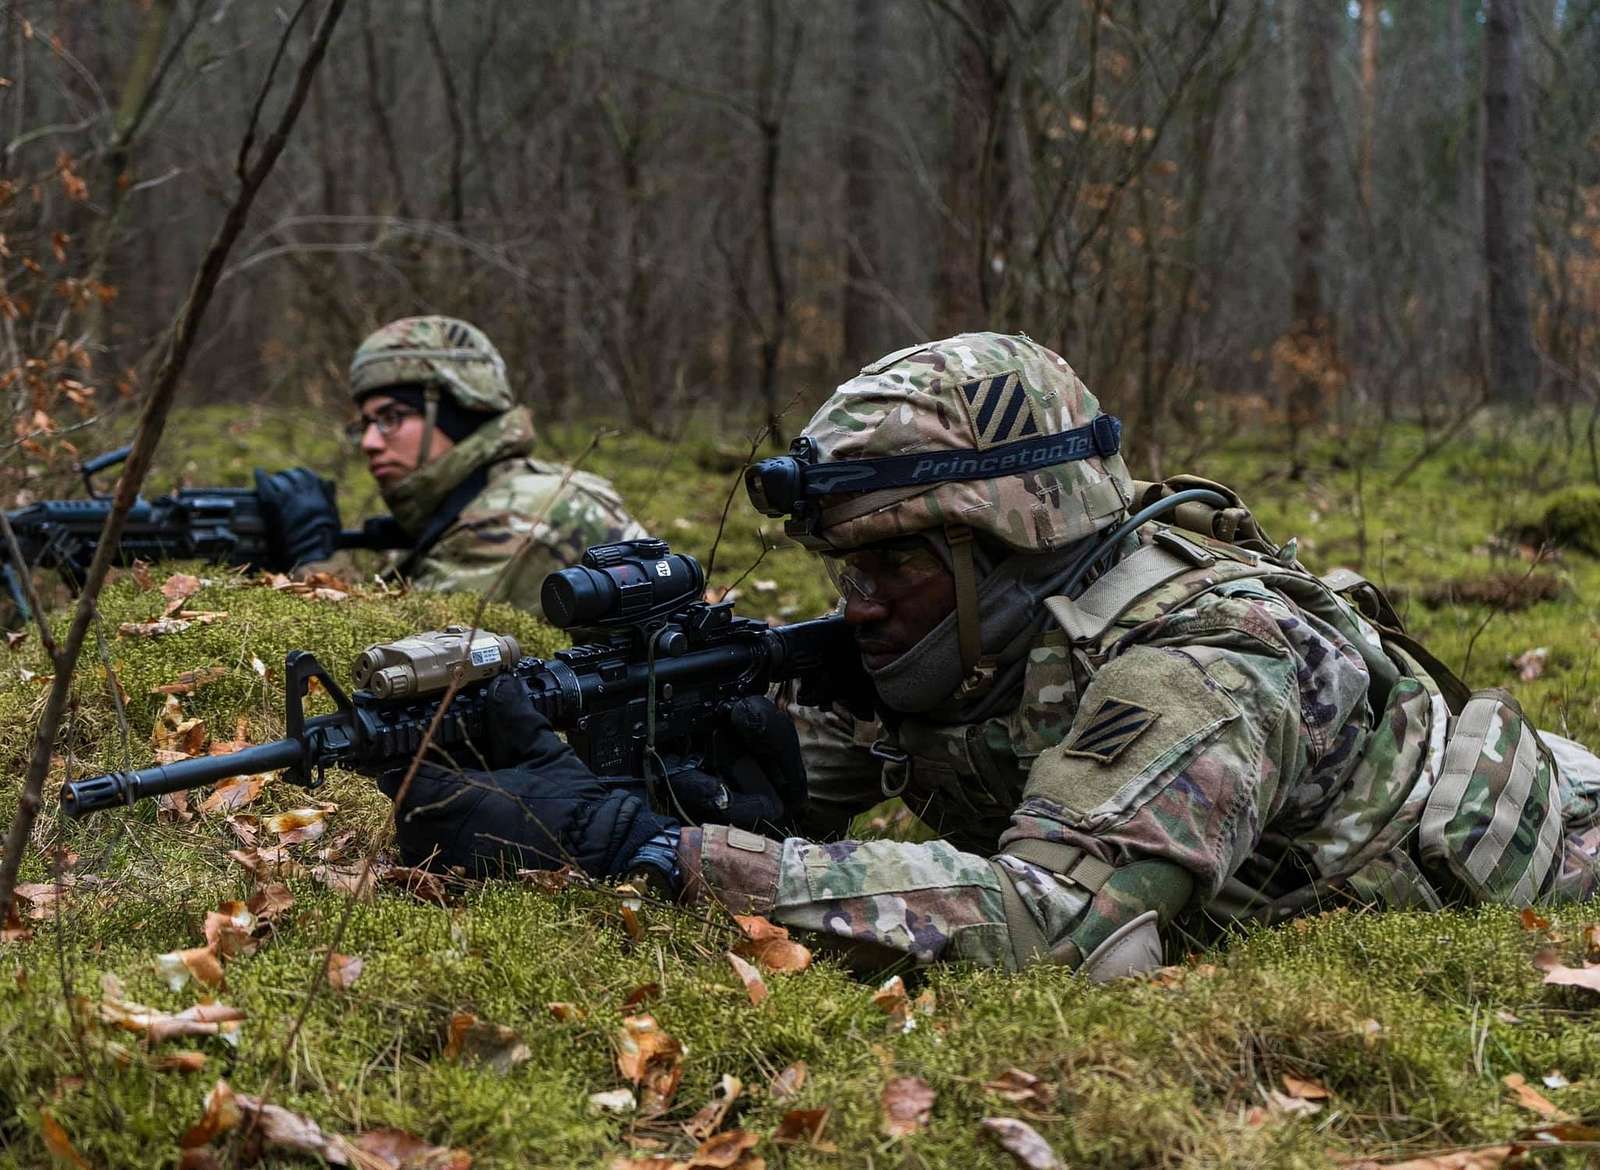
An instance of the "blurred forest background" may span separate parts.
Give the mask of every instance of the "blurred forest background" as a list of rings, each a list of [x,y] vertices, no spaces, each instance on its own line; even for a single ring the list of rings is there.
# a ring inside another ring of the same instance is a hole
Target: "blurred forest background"
[[[1283,427],[1291,463],[1315,429],[1403,417],[1444,436],[1483,403],[1552,403],[1600,480],[1600,0],[565,0],[358,0],[339,28],[303,119],[236,249],[187,377],[189,400],[308,404],[336,415],[347,358],[364,332],[392,316],[438,310],[478,321],[504,350],[520,390],[546,419],[614,418],[657,433],[774,416],[798,399],[800,416],[864,361],[913,341],[975,327],[1025,332],[1059,350],[1131,429],[1141,473],[1173,471],[1211,437],[1250,424]],[[292,6],[249,0],[17,0],[0,4],[0,377],[14,447],[71,457],[77,426],[134,397],[233,188],[241,137]]]

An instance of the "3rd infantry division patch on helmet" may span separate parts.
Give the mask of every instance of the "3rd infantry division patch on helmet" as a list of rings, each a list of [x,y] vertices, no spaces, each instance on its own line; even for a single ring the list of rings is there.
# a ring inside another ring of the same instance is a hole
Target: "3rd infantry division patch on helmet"
[[[465,410],[500,413],[516,405],[507,379],[503,357],[480,329],[466,322],[445,316],[424,316],[401,319],[388,323],[367,337],[357,349],[350,366],[350,395],[356,399],[385,387],[404,384],[438,384]]]
[[[1071,431],[1091,423],[1102,414],[1097,400],[1062,357],[1023,335],[969,333],[888,354],[836,389],[803,430],[817,446],[819,470],[831,462],[926,454],[933,468],[948,460],[956,472],[962,466],[954,452],[982,452],[1014,442]],[[1018,551],[1035,552],[1064,547],[1108,526],[1124,513],[1131,499],[1131,479],[1121,455],[1095,455],[1033,468],[1023,466],[1013,475],[887,489],[836,498],[823,505],[817,529],[833,548],[850,548],[951,524],[986,532]]]

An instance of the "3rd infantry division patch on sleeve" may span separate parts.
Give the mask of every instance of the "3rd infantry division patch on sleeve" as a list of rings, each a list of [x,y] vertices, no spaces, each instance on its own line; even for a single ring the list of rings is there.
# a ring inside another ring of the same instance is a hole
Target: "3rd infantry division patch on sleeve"
[[[1110,763],[1160,717],[1158,713],[1120,699],[1106,698],[1084,722],[1080,729],[1062,748],[1064,754],[1095,759],[1104,764]]]

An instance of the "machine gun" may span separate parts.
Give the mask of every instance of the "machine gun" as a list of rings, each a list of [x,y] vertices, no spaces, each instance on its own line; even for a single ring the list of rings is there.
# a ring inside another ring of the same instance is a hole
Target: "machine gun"
[[[72,817],[241,775],[282,769],[290,782],[314,790],[331,764],[370,774],[409,763],[438,716],[430,747],[447,754],[456,749],[475,761],[472,744],[496,732],[485,724],[490,687],[505,672],[525,686],[531,700],[596,775],[636,777],[659,799],[648,781],[659,779],[664,757],[687,767],[718,766],[714,734],[724,705],[742,696],[764,694],[772,683],[800,680],[799,701],[811,706],[840,701],[866,714],[871,687],[843,617],[831,616],[778,627],[732,614],[732,603],[703,601],[704,574],[694,557],[672,553],[664,541],[647,539],[590,548],[579,565],[551,574],[542,585],[544,614],[559,628],[581,631],[588,639],[545,660],[523,656],[513,637],[455,626],[367,648],[354,663],[354,693],[347,695],[310,652],[290,651],[285,668],[287,736],[233,753],[81,779],[62,787],[62,810]],[[319,681],[337,706],[335,713],[306,717],[302,705],[312,678]],[[457,688],[442,716],[438,710],[452,684]]]
[[[291,568],[274,546],[255,490],[236,488],[183,489],[151,500],[139,498],[131,508],[116,550],[117,564],[129,565],[136,560],[190,559],[285,572]],[[68,587],[76,591],[87,575],[111,501],[93,482],[95,474],[124,462],[132,448],[124,446],[83,463],[80,470],[89,499],[42,501],[7,513],[25,563],[15,564],[0,545],[0,577],[21,621],[32,617],[21,575],[38,566],[57,569]],[[340,532],[340,548],[390,549],[408,547],[411,542],[391,517],[369,518],[360,529]]]

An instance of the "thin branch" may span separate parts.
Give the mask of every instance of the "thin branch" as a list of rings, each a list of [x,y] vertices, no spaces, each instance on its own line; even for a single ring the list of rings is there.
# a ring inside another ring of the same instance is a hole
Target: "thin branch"
[[[143,410],[132,450],[126,462],[70,624],[66,642],[53,658],[55,673],[42,717],[36,727],[33,748],[16,815],[9,829],[0,866],[0,920],[12,907],[17,874],[38,813],[53,747],[70,696],[72,678],[128,516],[152,462],[184,368],[228,254],[241,233],[252,203],[284,148],[346,0],[331,0],[317,28],[286,106],[255,161],[245,166],[246,154],[241,150],[240,188],[203,259],[185,301],[169,332],[166,351]],[[246,142],[255,137],[253,121]]]

